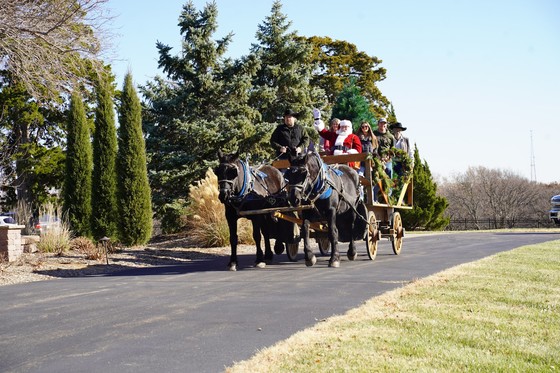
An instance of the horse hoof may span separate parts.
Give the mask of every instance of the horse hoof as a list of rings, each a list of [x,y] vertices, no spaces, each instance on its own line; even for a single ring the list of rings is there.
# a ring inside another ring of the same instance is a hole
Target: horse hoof
[[[340,266],[340,261],[338,260],[334,260],[336,261],[329,262],[329,267],[334,268],[339,268]]]
[[[349,251],[347,254],[347,256],[350,261],[354,261],[357,257],[357,253],[355,251],[352,255]]]
[[[237,271],[237,267],[236,264],[230,264],[229,267],[229,271]]]
[[[255,266],[256,268],[260,268],[261,269],[266,267],[266,263],[264,262],[258,262],[260,263],[256,263]]]
[[[313,255],[310,259],[306,259],[306,266],[310,267],[314,265],[315,265],[317,260],[315,256]]]

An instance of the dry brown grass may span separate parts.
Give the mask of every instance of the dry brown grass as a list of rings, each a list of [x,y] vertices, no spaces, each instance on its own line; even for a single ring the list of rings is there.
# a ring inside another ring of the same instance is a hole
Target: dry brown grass
[[[217,177],[211,169],[206,172],[206,177],[195,184],[189,187],[189,214],[188,227],[191,238],[199,245],[205,247],[217,247],[229,245],[229,230],[225,216],[225,210],[224,205],[218,200],[218,184]],[[246,244],[253,243],[252,234],[252,228],[249,220],[245,219],[238,219],[238,238],[240,244]]]

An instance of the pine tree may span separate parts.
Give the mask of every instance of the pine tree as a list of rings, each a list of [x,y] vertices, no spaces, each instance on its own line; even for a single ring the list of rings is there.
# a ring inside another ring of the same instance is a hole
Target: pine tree
[[[117,209],[116,186],[116,164],[117,144],[115,118],[112,97],[112,87],[107,77],[102,77],[97,84],[97,107],[95,113],[95,129],[93,141],[93,155],[94,163],[92,185],[92,232],[95,239],[106,236],[112,239],[117,239]]]
[[[296,32],[289,32],[291,22],[287,22],[287,16],[281,12],[282,5],[280,1],[276,0],[273,4],[270,14],[258,28],[256,35],[257,43],[252,46],[251,52],[260,62],[260,67],[253,81],[253,93],[251,97],[251,106],[257,109],[265,122],[277,124],[282,117],[285,109],[289,108],[301,113],[299,117],[299,123],[305,125],[309,134],[317,141],[318,137],[316,132],[311,126],[312,120],[312,108],[326,108],[326,99],[324,91],[320,88],[309,85],[314,67],[311,61],[312,45],[304,38],[298,37]],[[269,154],[273,153],[271,149],[267,147]]]
[[[150,188],[147,173],[145,147],[142,128],[141,105],[133,85],[132,77],[129,72],[125,78],[119,111],[118,147],[117,168],[117,182],[119,202],[119,235],[123,243],[130,246],[145,244],[151,238],[152,228],[152,214]]]
[[[170,47],[158,42],[159,66],[167,76],[167,80],[159,78],[143,87],[142,92],[146,99],[147,110],[143,111],[143,124],[147,135],[146,148],[149,164],[153,203],[157,217],[171,223],[165,216],[178,216],[174,213],[187,201],[189,185],[203,178],[208,168],[216,165],[218,149],[256,154],[260,151],[258,144],[272,128],[259,125],[260,114],[248,105],[248,99],[251,88],[251,77],[259,63],[252,57],[242,61],[232,61],[223,57],[231,40],[232,34],[216,41],[212,37],[217,28],[217,8],[215,3],[207,4],[202,12],[198,12],[191,1],[184,6],[179,19],[180,32],[183,38],[181,54],[172,56]],[[170,226],[164,226],[165,230],[169,231]]]
[[[90,138],[90,131],[81,95],[75,91],[71,97],[70,108],[68,116],[66,163],[65,182],[63,192],[63,210],[73,232],[77,236],[90,236],[91,232],[91,219],[92,207],[91,203],[92,183],[92,148]]]
[[[376,125],[376,121],[374,116],[370,110],[370,107],[366,99],[360,94],[360,90],[355,83],[355,79],[350,79],[350,82],[345,86],[336,99],[336,103],[334,107],[332,116],[341,119],[346,119],[351,121],[353,125],[353,131],[356,132],[359,128],[362,121],[366,121],[375,127]]]
[[[413,230],[420,228],[428,230],[440,230],[446,227],[449,223],[449,219],[443,216],[448,204],[447,200],[443,197],[437,195],[437,185],[433,180],[428,164],[420,159],[418,147],[416,145],[414,155],[413,190],[413,196],[414,208],[411,210],[402,210],[401,213],[403,220],[403,224],[406,229]]]
[[[9,209],[16,205],[16,200],[31,206],[36,211],[43,204],[49,202],[58,203],[55,197],[49,194],[49,190],[62,188],[64,184],[64,171],[65,159],[63,147],[64,143],[64,129],[68,114],[63,111],[60,101],[51,101],[39,102],[31,96],[20,82],[16,82],[10,74],[0,69],[0,105],[1,109],[0,120],[0,166],[1,170],[0,187],[8,186],[7,190]]]

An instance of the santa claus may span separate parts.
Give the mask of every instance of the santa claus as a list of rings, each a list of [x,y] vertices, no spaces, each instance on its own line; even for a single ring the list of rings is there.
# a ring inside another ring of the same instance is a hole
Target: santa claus
[[[313,112],[315,120],[314,125],[315,129],[318,131],[320,136],[327,140],[332,144],[334,144],[328,152],[334,155],[345,154],[352,154],[361,153],[362,149],[361,142],[358,136],[352,133],[352,123],[348,120],[344,120],[340,121],[340,127],[338,131],[332,132],[325,129],[324,123],[321,119],[319,110],[314,108]]]

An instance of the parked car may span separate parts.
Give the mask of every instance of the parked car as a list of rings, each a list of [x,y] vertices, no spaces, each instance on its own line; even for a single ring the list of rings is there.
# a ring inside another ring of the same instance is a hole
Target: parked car
[[[46,233],[47,231],[60,228],[60,222],[58,218],[53,216],[47,215],[42,215],[36,222],[34,226],[34,229],[36,233],[40,235]]]
[[[552,209],[549,212],[549,216],[550,220],[554,221],[555,224],[560,226],[560,195],[556,195],[551,198]]]
[[[0,226],[14,225],[18,225],[17,224],[14,218],[10,216],[0,216]]]

